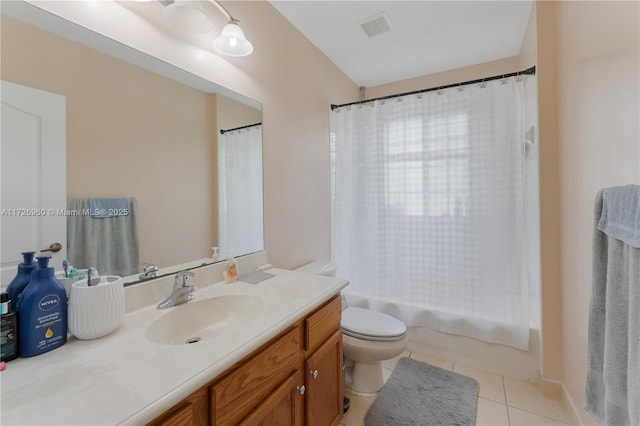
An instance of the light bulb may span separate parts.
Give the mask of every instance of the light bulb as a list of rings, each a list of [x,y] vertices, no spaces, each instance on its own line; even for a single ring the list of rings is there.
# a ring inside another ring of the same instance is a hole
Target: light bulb
[[[253,52],[253,46],[246,38],[241,28],[237,25],[237,21],[232,20],[222,30],[221,35],[214,40],[214,48],[218,51],[226,55],[233,56],[247,56]]]

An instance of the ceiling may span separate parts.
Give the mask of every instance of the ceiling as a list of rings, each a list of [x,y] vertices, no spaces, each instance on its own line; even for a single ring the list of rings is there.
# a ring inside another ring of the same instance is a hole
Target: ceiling
[[[369,0],[351,1],[285,1],[271,0],[272,5],[359,86],[369,87],[513,56],[519,54],[532,7],[533,1],[373,1]],[[391,31],[369,38],[360,25],[361,21],[385,11],[391,25]]]

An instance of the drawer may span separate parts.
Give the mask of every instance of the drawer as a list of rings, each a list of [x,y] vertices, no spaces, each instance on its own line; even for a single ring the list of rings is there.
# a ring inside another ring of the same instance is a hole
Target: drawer
[[[308,353],[312,353],[317,349],[331,336],[340,328],[342,305],[340,296],[337,295],[327,303],[305,319],[304,323],[305,331],[305,349]]]
[[[209,414],[209,402],[208,387],[204,387],[199,390],[188,397],[169,411],[152,422],[147,426],[206,426],[210,423],[208,422]]]
[[[212,386],[211,403],[212,424],[222,425],[237,424],[246,416],[280,384],[299,367],[301,360],[300,328],[298,325],[267,346],[256,350],[257,354],[233,369],[233,371]]]

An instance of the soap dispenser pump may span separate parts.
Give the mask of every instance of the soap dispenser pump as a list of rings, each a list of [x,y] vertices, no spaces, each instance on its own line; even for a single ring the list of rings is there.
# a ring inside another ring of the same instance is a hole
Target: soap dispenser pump
[[[39,266],[34,261],[35,251],[30,251],[28,252],[22,252],[23,259],[24,261],[18,265],[18,270],[16,275],[7,288],[6,292],[8,293],[9,301],[9,312],[16,312],[18,301],[20,296],[30,281],[32,273]]]
[[[20,357],[29,357],[39,355],[55,349],[65,344],[67,340],[67,298],[65,289],[55,278],[55,268],[47,266],[51,256],[37,256],[38,268],[32,272],[32,277],[22,294],[17,306],[18,316],[18,353]]]

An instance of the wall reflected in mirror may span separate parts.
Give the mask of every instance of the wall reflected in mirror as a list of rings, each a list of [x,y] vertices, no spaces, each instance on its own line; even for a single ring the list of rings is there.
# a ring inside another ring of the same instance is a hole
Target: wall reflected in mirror
[[[220,129],[232,129],[262,122],[262,113],[258,102],[241,102],[210,90],[202,91],[6,16],[2,16],[2,80],[66,96],[66,190],[68,199],[135,199],[139,256],[136,273],[140,272],[143,264],[154,264],[161,268],[193,261],[211,259],[213,246],[221,247],[220,258],[226,257],[228,249],[235,249],[235,256],[263,250],[262,187],[262,133],[259,124],[221,135]],[[107,235],[100,235],[98,245],[110,244]],[[114,271],[98,270],[103,275]],[[67,241],[69,248],[77,241]],[[190,74],[188,79],[200,79]],[[176,69],[176,73],[189,73]],[[204,79],[199,85],[206,87]]]

